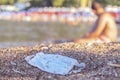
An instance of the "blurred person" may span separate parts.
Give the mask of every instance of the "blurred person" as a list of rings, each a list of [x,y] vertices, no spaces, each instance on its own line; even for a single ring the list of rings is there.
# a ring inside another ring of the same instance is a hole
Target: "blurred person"
[[[109,14],[106,12],[105,11],[101,4],[100,5],[100,0],[98,1],[99,0],[94,0],[92,3],[92,7],[91,7],[93,11],[98,18],[95,23],[92,30],[83,37],[79,39],[74,39],[74,42],[80,43],[83,42],[100,42],[104,43],[111,42],[115,42],[117,38],[118,33],[116,24],[113,17]]]

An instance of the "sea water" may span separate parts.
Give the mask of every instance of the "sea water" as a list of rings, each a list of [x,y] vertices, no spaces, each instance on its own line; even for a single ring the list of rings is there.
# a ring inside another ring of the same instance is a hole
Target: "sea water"
[[[57,22],[24,22],[8,21],[2,21],[1,19],[0,24],[0,45],[1,43],[0,47],[6,47],[23,46],[27,46],[34,45],[46,42],[51,42],[55,40],[67,40],[76,38],[80,38],[82,36],[92,28],[93,24],[91,23],[80,23],[77,25],[73,26],[73,25]],[[120,24],[118,24],[118,30],[120,30]],[[120,37],[119,38],[118,36],[118,41],[120,41]],[[120,35],[120,34],[119,32],[119,37]]]

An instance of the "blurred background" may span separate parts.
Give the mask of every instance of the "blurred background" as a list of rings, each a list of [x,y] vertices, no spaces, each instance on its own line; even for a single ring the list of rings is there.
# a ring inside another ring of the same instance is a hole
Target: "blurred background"
[[[91,9],[91,6],[92,0],[0,0],[0,47],[2,48],[6,47],[23,46],[30,46],[43,43],[50,43],[56,40],[67,40],[77,38],[79,38],[91,29],[97,17],[94,15]],[[120,0],[101,0],[102,4],[107,12],[111,14],[114,17],[120,31]],[[117,40],[119,43],[120,39],[120,32]]]

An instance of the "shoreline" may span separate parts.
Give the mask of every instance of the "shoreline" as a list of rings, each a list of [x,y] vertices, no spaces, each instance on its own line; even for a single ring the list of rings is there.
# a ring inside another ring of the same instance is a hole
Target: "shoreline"
[[[3,80],[7,79],[14,80],[12,79],[22,80],[28,79],[31,80],[119,80],[120,74],[120,67],[116,67],[114,66],[108,65],[109,63],[114,64],[120,64],[120,43],[115,43],[97,44],[87,44],[83,43],[79,44],[75,43],[62,43],[60,44],[40,44],[33,46],[16,47],[4,48],[0,48],[0,79],[4,79]],[[74,58],[78,60],[78,62],[82,62],[86,64],[86,68],[79,73],[75,74],[68,75],[64,76],[56,75],[45,72],[42,71],[37,68],[33,67],[26,63],[25,59],[24,58],[29,55],[35,54],[42,51],[47,54],[58,54]]]

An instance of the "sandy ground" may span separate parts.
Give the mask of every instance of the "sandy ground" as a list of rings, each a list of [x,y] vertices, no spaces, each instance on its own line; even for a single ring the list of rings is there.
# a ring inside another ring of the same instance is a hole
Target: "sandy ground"
[[[35,46],[21,47],[3,48],[0,49],[0,80],[120,80],[120,43],[116,43],[100,44],[88,44],[84,43],[79,44],[71,43],[62,43],[60,44],[39,44]],[[63,55],[77,59],[80,62],[82,62],[86,64],[86,68],[79,73],[75,74],[68,75],[64,76],[51,74],[40,70],[37,68],[31,66],[25,61],[25,57],[32,54],[37,54],[35,53],[40,52],[43,51],[44,53],[53,54],[58,54]]]

